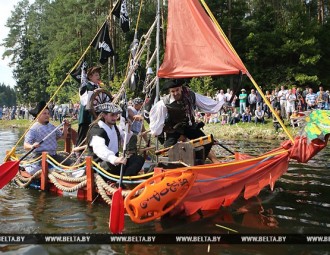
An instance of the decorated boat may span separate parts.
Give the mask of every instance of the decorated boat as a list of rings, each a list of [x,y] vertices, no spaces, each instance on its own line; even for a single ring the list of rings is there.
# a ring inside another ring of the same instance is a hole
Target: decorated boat
[[[326,146],[330,131],[330,111],[315,110],[303,114],[300,118],[302,131],[298,137],[293,138],[279,117],[278,120],[289,139],[273,150],[256,157],[232,151],[225,147],[232,155],[232,159],[217,163],[202,162],[198,155],[203,154],[203,146],[207,143],[223,146],[214,139],[212,135],[185,142],[181,142],[169,148],[157,149],[154,153],[157,159],[153,162],[148,162],[141,171],[141,175],[124,177],[114,175],[104,170],[88,156],[73,166],[65,166],[58,163],[50,156],[44,153],[38,158],[29,161],[24,160],[26,155],[21,158],[12,150],[7,154],[6,161],[1,167],[1,188],[12,179],[19,186],[51,191],[61,195],[74,196],[92,202],[97,199],[102,198],[107,204],[112,205],[112,197],[119,189],[114,183],[122,181],[126,188],[119,194],[125,197],[125,209],[133,222],[143,223],[157,219],[165,215],[191,215],[205,211],[216,210],[223,206],[229,206],[242,194],[247,199],[258,195],[261,190],[267,186],[273,189],[276,181],[287,171],[290,160],[296,160],[301,163],[305,163]],[[269,105],[261,90],[248,71],[203,0],[168,0],[168,21],[165,56],[156,78],[187,78],[205,76],[234,75],[246,75]],[[91,108],[101,102],[114,100],[107,92],[98,91],[91,100]],[[35,163],[41,163],[41,169],[32,175],[23,170]],[[66,141],[65,149],[66,153],[71,153],[72,142],[70,136]],[[124,85],[130,79],[134,72],[134,67],[130,70]],[[272,106],[268,105],[274,115],[278,117]],[[123,226],[117,226],[120,230]]]

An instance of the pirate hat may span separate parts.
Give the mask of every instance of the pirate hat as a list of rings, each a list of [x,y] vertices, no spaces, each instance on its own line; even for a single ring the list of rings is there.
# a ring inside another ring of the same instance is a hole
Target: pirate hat
[[[46,104],[46,102],[44,101],[40,101],[36,106],[34,109],[30,110],[29,109],[29,113],[34,117],[37,117],[38,115],[44,108],[46,109],[50,109],[47,107],[45,108]]]
[[[95,107],[95,111],[98,113],[102,112],[111,113],[120,113],[122,112],[122,108],[121,110],[120,106],[116,105],[117,104],[109,103],[108,102],[106,103],[100,104]]]
[[[134,99],[133,98],[133,103],[134,105],[141,104],[145,101],[139,97],[138,97]]]

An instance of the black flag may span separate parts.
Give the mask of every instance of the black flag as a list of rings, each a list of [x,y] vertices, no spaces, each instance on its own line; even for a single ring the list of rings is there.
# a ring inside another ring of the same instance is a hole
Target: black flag
[[[79,83],[81,83],[82,74],[86,73],[88,65],[86,61],[83,59],[76,68],[76,69],[71,72],[70,74],[73,79]]]
[[[94,40],[91,45],[96,49],[100,51],[100,57],[99,61],[101,64],[105,64],[107,61],[109,57],[114,55],[114,50],[113,50],[109,34],[108,23],[107,21],[106,21],[103,26]]]
[[[118,0],[112,12],[113,15],[119,19],[120,19],[120,24],[121,28],[125,33],[129,31],[129,19],[127,9],[126,0]]]

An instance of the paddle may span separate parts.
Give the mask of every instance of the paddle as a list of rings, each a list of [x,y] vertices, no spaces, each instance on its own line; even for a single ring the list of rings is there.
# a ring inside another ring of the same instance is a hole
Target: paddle
[[[225,146],[221,144],[218,140],[215,140],[214,144],[221,146],[222,148],[226,150],[233,155],[235,155],[235,153]]]
[[[114,234],[122,233],[122,231],[124,228],[124,215],[125,211],[124,206],[124,200],[122,194],[122,189],[121,184],[122,186],[123,172],[124,164],[122,164],[121,167],[120,172],[119,187],[114,193],[112,199],[112,203],[110,212],[109,227],[110,231]],[[126,147],[128,132],[128,123],[126,123],[123,150],[123,157],[127,156],[126,155]]]
[[[4,163],[0,166],[0,189],[1,189],[15,177],[18,171],[19,167],[19,163],[24,159],[31,153],[37,148],[35,148],[34,147],[29,151],[21,158],[17,161],[8,161]],[[39,142],[39,144],[41,144],[47,139],[58,129],[65,123],[63,122],[50,133]]]

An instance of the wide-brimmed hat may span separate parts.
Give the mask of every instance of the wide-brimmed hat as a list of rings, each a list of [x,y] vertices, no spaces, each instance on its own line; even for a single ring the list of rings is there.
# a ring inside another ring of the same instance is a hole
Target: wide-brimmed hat
[[[44,101],[40,101],[36,106],[34,109],[29,110],[29,112],[33,117],[37,117],[38,115],[44,108],[46,109],[48,109],[48,107],[45,108],[45,105],[46,107],[46,102]]]
[[[170,79],[165,82],[163,86],[163,90],[164,90],[177,87],[183,86],[186,82],[186,80],[184,79]]]
[[[98,72],[96,73],[101,73],[101,67],[99,66],[92,66],[94,67],[90,67],[87,71],[87,76],[93,75],[91,74]]]
[[[183,85],[178,83],[174,80],[169,80],[165,82],[163,86],[163,89],[166,90],[168,89],[178,87]]]
[[[101,112],[112,113],[121,113],[122,111],[121,107],[115,104],[111,103],[102,103],[104,104],[100,104],[95,107],[95,111],[99,113]]]
[[[134,105],[141,104],[145,101],[139,97],[138,97],[134,99],[133,98],[133,103]]]
[[[244,88],[240,90],[243,92],[247,92],[246,91]]]

